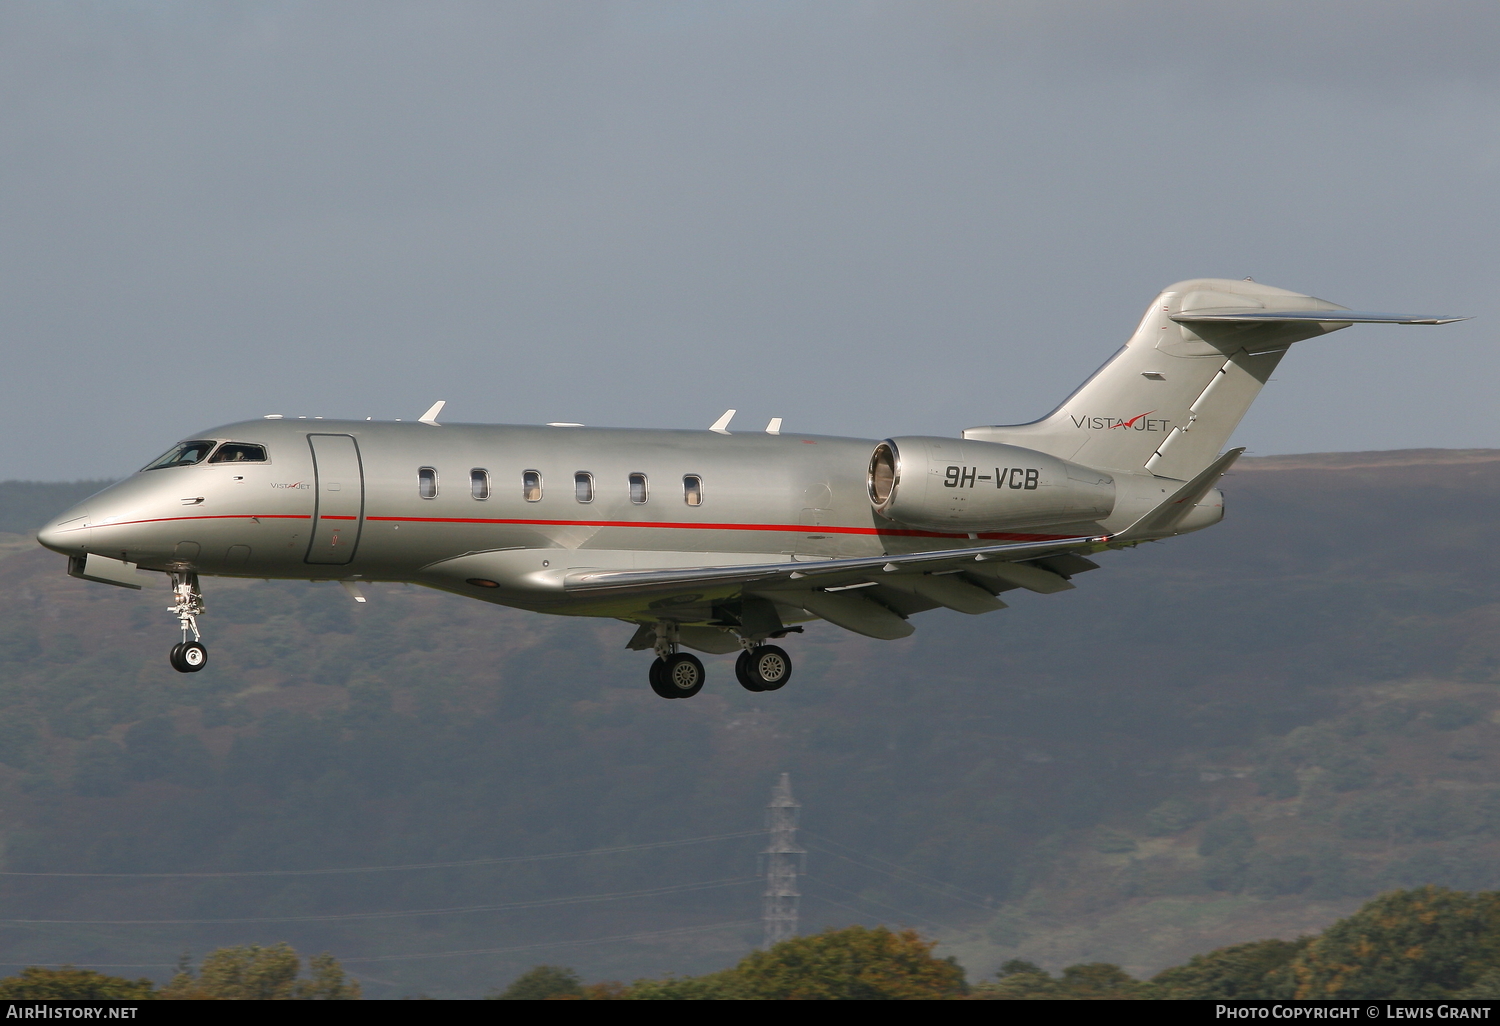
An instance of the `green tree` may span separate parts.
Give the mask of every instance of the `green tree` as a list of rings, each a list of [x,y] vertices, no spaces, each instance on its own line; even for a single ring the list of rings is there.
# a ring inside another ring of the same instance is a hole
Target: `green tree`
[[[1106,963],[1089,963],[1070,966],[1063,969],[1058,996],[1065,999],[1082,1000],[1109,999],[1114,1000],[1138,997],[1142,985],[1117,965]]]
[[[1393,892],[1374,899],[1349,918],[1337,922],[1309,944],[1288,966],[1290,996],[1297,998],[1382,999],[1431,999],[1452,997],[1479,984],[1486,972],[1500,960],[1500,892],[1471,894],[1431,886],[1413,890]]]
[[[631,999],[676,1000],[752,999],[757,1000],[909,1000],[961,998],[967,991],[963,971],[953,958],[939,959],[931,954],[935,944],[911,930],[895,932],[883,927],[852,926],[842,930],[830,929],[815,935],[790,939],[748,956],[732,969],[702,977],[636,981],[623,996]]]
[[[361,996],[360,984],[348,977],[341,965],[330,953],[326,952],[308,958],[308,979],[298,982],[294,995],[298,1000],[358,1000]]]
[[[504,1000],[541,1000],[565,998],[584,998],[584,989],[579,975],[571,968],[549,965],[537,965],[517,978],[503,991],[488,995],[491,999]]]
[[[1165,970],[1150,980],[1146,987],[1145,996],[1161,999],[1208,1000],[1270,998],[1277,982],[1267,978],[1287,966],[1313,939],[1306,937],[1293,942],[1272,939],[1231,946],[1193,957],[1184,965]]]
[[[1059,978],[1055,978],[1035,964],[1021,960],[1011,960],[1001,966],[995,982],[982,984],[975,988],[974,997],[993,1000],[1110,1000],[1131,999],[1143,996],[1143,986],[1117,965],[1106,963],[1078,964],[1064,968]]]
[[[18,975],[0,979],[0,1000],[135,1000],[152,999],[157,995],[152,980],[144,978],[132,980],[64,966],[60,968],[27,967]]]
[[[669,977],[658,980],[643,979],[635,981],[621,996],[630,1000],[730,1000],[743,999],[747,997],[738,986],[738,979],[732,969],[697,977]]]
[[[996,974],[996,982],[981,983],[974,990],[974,996],[987,999],[1022,1000],[1049,1000],[1058,997],[1058,981],[1036,964],[1021,959],[1012,959],[1003,964]]]
[[[347,978],[340,964],[328,952],[309,959],[310,979],[300,981],[301,959],[289,944],[282,942],[268,947],[255,945],[217,949],[207,956],[196,974],[185,964],[162,992],[163,997],[178,999],[265,1000],[357,1000],[360,996],[360,984]]]
[[[962,969],[953,958],[939,959],[931,954],[937,942],[924,939],[914,930],[894,932],[884,927],[852,926],[842,930],[830,929],[815,935],[790,939],[748,956],[736,967],[737,984],[744,997],[777,1000],[881,999],[886,1000],[956,998],[968,992]]]

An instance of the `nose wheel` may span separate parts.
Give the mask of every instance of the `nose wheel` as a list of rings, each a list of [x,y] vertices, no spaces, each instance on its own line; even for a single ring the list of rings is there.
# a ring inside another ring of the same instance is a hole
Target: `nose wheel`
[[[197,617],[204,612],[204,603],[196,573],[171,572],[174,604],[167,609],[178,618],[183,640],[173,647],[168,658],[173,670],[184,673],[197,672],[205,666],[208,658],[206,648],[201,642],[201,634],[197,625]]]
[[[179,672],[187,673],[200,671],[206,664],[208,657],[206,647],[197,642],[180,642],[172,648],[169,658],[171,666]]]

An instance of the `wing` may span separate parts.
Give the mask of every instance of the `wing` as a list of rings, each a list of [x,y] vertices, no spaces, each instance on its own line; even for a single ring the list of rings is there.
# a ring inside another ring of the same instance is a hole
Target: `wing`
[[[564,589],[572,595],[674,595],[689,589],[734,587],[741,593],[741,608],[758,600],[770,622],[761,635],[780,629],[782,622],[771,603],[798,608],[853,632],[888,641],[907,636],[915,630],[906,620],[910,614],[939,606],[975,614],[1006,607],[995,595],[1018,586],[1045,593],[1073,588],[1066,575],[1098,565],[1072,553],[1105,544],[1105,536],[1080,536],[1055,540],[863,558],[840,558],[760,564],[643,570],[580,570],[565,577]],[[1022,560],[1054,560],[1053,568],[1015,561]]]
[[[907,619],[910,613],[941,606],[974,615],[1006,607],[997,594],[1016,587],[1046,594],[1073,588],[1069,575],[1098,567],[1081,553],[1124,547],[1175,534],[1178,522],[1212,488],[1243,451],[1230,450],[1121,532],[873,557],[639,570],[578,570],[564,577],[564,590],[573,596],[669,594],[692,588],[737,586],[742,593],[798,607],[856,633],[891,640],[914,633]]]
[[[992,560],[1005,561],[1029,559],[1103,545],[1109,540],[1107,535],[1069,537],[1055,540],[867,557],[788,561],[774,563],[637,570],[583,570],[568,575],[563,586],[569,594],[640,591],[658,588],[670,590],[686,586],[738,584],[761,587],[775,584],[803,582],[799,587],[827,588],[878,575],[906,572],[930,574]]]

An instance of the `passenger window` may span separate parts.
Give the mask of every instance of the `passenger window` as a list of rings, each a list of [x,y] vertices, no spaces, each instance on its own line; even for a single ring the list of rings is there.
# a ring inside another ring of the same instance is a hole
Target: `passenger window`
[[[579,503],[588,503],[593,501],[594,493],[594,480],[592,474],[585,472],[576,472],[575,477],[575,497]]]
[[[218,448],[208,461],[212,464],[235,462],[267,462],[267,456],[265,447],[257,444],[226,442]]]
[[[421,467],[419,471],[419,496],[424,499],[434,499],[438,494],[437,471],[431,467]]]
[[[646,504],[648,496],[646,475],[642,473],[631,473],[629,477],[629,497],[631,502],[635,504]]]
[[[471,471],[471,494],[474,499],[479,500],[487,499],[490,494],[490,481],[488,472],[484,469],[476,468]]]
[[[537,502],[541,500],[543,495],[543,487],[541,474],[534,470],[528,470],[523,473],[523,496],[526,502]]]
[[[142,468],[142,471],[197,464],[207,456],[216,443],[211,440],[194,440],[180,443],[163,455]]]
[[[683,480],[685,501],[688,506],[700,506],[703,502],[701,477],[697,475],[686,475]]]

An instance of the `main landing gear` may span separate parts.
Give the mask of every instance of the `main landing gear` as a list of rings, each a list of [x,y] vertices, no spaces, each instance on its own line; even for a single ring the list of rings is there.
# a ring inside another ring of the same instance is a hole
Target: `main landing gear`
[[[789,655],[780,647],[772,645],[757,645],[744,650],[736,660],[735,673],[740,684],[747,690],[754,692],[774,691],[784,686],[790,678],[792,665]]]
[[[702,660],[690,653],[678,651],[677,624],[664,622],[656,625],[656,657],[648,671],[651,689],[662,698],[671,699],[692,697],[701,691],[706,680],[706,672]],[[777,646],[743,641],[744,649],[736,660],[735,669],[736,678],[745,689],[754,692],[774,691],[784,686],[791,677],[792,663],[787,652]]]
[[[706,679],[706,672],[701,660],[689,653],[679,652],[664,659],[659,657],[653,663],[648,674],[652,689],[660,697],[671,699],[692,697],[701,691]]]
[[[197,672],[205,666],[208,656],[206,648],[201,642],[201,635],[197,625],[197,617],[205,611],[197,574],[173,571],[171,575],[174,603],[167,611],[177,615],[182,633],[182,641],[172,648],[169,659],[172,668],[182,673]],[[187,640],[190,632],[193,640]]]

